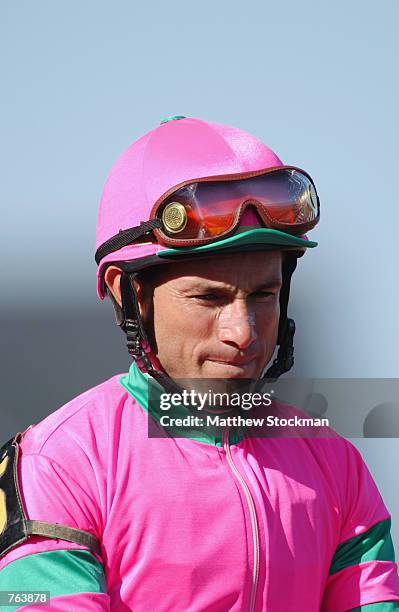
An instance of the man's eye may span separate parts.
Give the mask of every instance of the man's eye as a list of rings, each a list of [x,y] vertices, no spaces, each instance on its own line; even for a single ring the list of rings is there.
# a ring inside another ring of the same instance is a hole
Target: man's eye
[[[258,291],[252,294],[255,299],[265,299],[270,298],[276,295],[276,292],[270,291]]]
[[[196,295],[195,297],[198,299],[205,301],[214,301],[220,298],[215,294],[210,293],[208,294],[204,294]]]

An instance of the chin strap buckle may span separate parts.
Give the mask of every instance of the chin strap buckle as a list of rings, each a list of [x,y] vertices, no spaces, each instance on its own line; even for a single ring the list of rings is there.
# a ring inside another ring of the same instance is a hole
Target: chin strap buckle
[[[127,347],[130,355],[134,358],[140,355],[141,351],[140,334],[140,330],[138,322],[136,320],[128,319],[124,323],[124,330],[126,334],[127,340]]]
[[[128,352],[135,361],[140,370],[144,372],[151,372],[153,369],[151,362],[147,354],[150,350],[149,345],[142,339],[140,323],[136,320],[130,319],[126,319],[124,325],[124,330],[126,334]]]

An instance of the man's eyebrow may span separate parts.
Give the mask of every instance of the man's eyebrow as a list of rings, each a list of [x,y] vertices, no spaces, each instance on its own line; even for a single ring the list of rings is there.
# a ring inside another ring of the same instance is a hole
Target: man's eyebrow
[[[281,286],[283,280],[279,277],[275,277],[267,280],[260,284],[255,290],[260,290],[273,287],[280,286]]]
[[[226,289],[230,286],[220,282],[212,280],[205,280],[192,282],[189,286],[185,287],[185,290],[190,291],[200,291],[212,289]]]
[[[231,289],[231,285],[218,281],[214,280],[209,280],[205,279],[203,280],[195,281],[187,287],[184,287],[184,291],[192,292],[199,291],[199,292],[215,290],[227,291]],[[251,292],[254,292],[262,290],[271,288],[280,287],[282,283],[281,277],[274,277],[260,283],[256,286],[251,289]]]

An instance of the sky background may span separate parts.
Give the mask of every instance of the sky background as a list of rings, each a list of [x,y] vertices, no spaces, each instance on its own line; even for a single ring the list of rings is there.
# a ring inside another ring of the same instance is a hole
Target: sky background
[[[3,344],[3,438],[54,410],[77,393],[130,366],[121,335],[114,327],[110,305],[97,302],[95,285],[94,236],[98,202],[107,173],[120,153],[137,137],[156,126],[164,116],[180,114],[233,125],[258,135],[287,163],[303,167],[314,177],[321,199],[322,219],[312,236],[320,246],[300,260],[291,291],[290,312],[296,323],[296,376],[380,378],[398,377],[399,297],[397,274],[398,80],[398,33],[399,5],[397,0],[305,1],[190,2],[78,1],[4,1],[0,3],[1,134],[0,143],[2,240],[0,312]],[[399,478],[391,466],[399,459],[399,440],[364,440],[358,443],[394,517],[395,544],[399,552]]]

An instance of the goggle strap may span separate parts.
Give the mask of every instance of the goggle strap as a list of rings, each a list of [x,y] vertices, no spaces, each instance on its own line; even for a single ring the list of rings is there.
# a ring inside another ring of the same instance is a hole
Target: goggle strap
[[[120,230],[119,233],[113,236],[98,248],[95,254],[95,260],[98,265],[102,259],[109,254],[129,245],[139,238],[149,233],[153,230],[161,227],[161,220],[157,219],[153,219],[148,221],[143,222],[139,225],[125,230]]]

